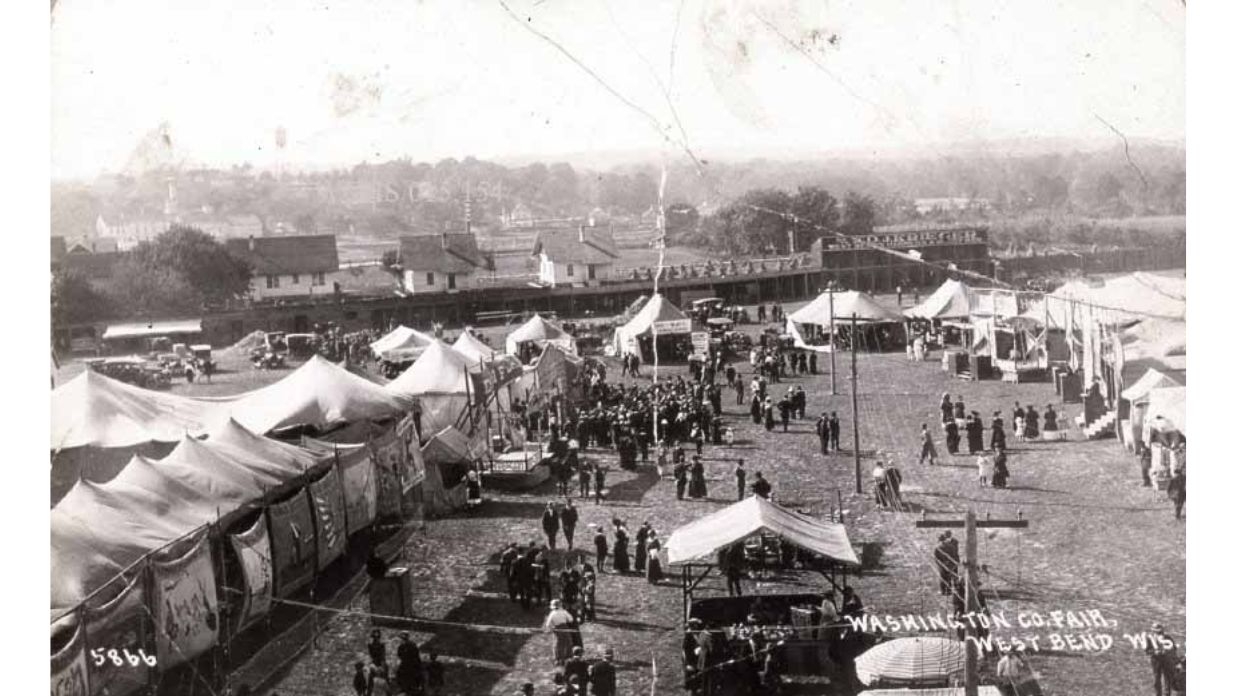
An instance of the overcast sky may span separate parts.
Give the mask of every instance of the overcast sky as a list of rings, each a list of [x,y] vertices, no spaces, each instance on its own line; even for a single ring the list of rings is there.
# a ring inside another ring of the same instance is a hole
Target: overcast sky
[[[506,0],[516,19],[496,0],[334,0],[328,3],[236,0],[59,0],[52,25],[52,176],[80,176],[125,168],[139,142],[166,123],[177,159],[208,165],[344,165],[406,156],[423,160],[639,149],[676,154],[684,138],[704,158],[717,149],[765,152],[883,149],[973,140],[1042,137],[1097,139],[1114,136],[1098,116],[1130,137],[1184,139],[1184,5],[1178,0],[904,0]],[[286,132],[285,147],[278,147],[276,132]],[[528,29],[557,41],[565,53]]]

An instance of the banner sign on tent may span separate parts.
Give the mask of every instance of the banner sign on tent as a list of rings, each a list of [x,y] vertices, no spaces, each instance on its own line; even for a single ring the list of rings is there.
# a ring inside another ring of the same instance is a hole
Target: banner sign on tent
[[[691,332],[691,340],[693,351],[696,355],[707,356],[710,349],[710,337],[708,332]]]
[[[321,571],[343,554],[347,540],[345,514],[345,505],[336,467],[331,467],[322,479],[309,484],[316,524],[317,558],[317,569]]]
[[[111,647],[126,648],[135,654],[141,649],[148,655],[156,655],[155,649],[148,642],[144,587],[140,573],[116,597],[97,607],[87,606],[87,633],[91,646],[103,649]],[[104,660],[101,665],[95,660],[88,660],[90,694],[97,696],[105,693],[109,696],[124,696],[146,690],[149,686],[151,669],[144,660],[134,665],[127,661],[118,667],[112,660]]]
[[[218,628],[216,581],[207,538],[204,532],[191,549],[175,560],[163,561],[155,559],[151,561],[154,594],[150,601],[153,606],[158,664],[164,670],[187,661],[209,650],[216,644]]]
[[[341,472],[345,500],[347,531],[350,536],[373,523],[377,513],[377,483],[370,451],[368,447],[359,447],[347,453],[340,452],[337,456],[338,465]]]
[[[88,682],[86,645],[82,624],[77,616],[72,616],[73,636],[63,648],[51,657],[51,696],[88,696]]]
[[[245,583],[245,595],[240,615],[239,628],[243,628],[268,612],[270,608],[273,588],[273,577],[270,538],[266,518],[260,515],[257,520],[249,530],[236,534],[230,535],[229,539],[240,562]]]
[[[425,468],[417,431],[414,424],[414,419],[409,416],[399,423],[396,429],[396,435],[403,447],[404,472],[402,478],[402,493],[407,494],[412,487],[422,482],[425,477]]]
[[[377,515],[382,518],[401,516],[401,472],[403,465],[401,460],[404,452],[403,443],[396,437],[396,433],[392,430],[370,443],[371,455],[377,479]]]
[[[523,372],[523,366],[515,356],[496,355],[491,359],[482,361],[483,369],[480,374],[483,387],[483,393],[488,394],[496,393],[499,388],[520,377]]]
[[[691,332],[691,320],[689,319],[682,319],[658,321],[653,324],[653,328],[657,334],[683,334]]]
[[[282,597],[287,596],[312,581],[315,573],[316,537],[308,495],[303,489],[289,500],[281,503],[273,504],[268,507],[268,519],[274,574],[276,596]]]

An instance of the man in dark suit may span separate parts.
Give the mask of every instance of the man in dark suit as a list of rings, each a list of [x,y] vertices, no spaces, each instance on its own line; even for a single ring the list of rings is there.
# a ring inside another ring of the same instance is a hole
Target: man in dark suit
[[[588,680],[592,687],[594,696],[616,696],[616,675],[613,663],[613,653],[612,648],[607,648],[604,652],[602,659],[590,667],[588,671]]]
[[[834,451],[840,451],[839,439],[840,437],[840,423],[836,412],[832,411],[829,422],[830,437]]]
[[[828,454],[830,434],[830,426],[827,414],[822,413],[816,423],[816,432],[819,439],[821,454],[826,455]]]

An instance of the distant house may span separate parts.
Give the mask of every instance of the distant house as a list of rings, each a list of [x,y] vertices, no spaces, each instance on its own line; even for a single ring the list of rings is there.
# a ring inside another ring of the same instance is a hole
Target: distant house
[[[251,297],[257,300],[285,297],[334,293],[335,287],[334,276],[340,269],[335,235],[290,235],[288,236],[256,237],[252,236],[247,239],[229,239],[225,241],[226,247],[233,255],[248,262],[253,270]]]
[[[58,264],[67,253],[67,245],[64,236],[51,236],[50,257],[52,265]]]
[[[612,278],[614,265],[619,253],[611,231],[581,226],[576,229],[546,229],[539,233],[533,247],[531,254],[539,259],[539,278],[542,283],[552,286],[563,285],[595,285]]]
[[[108,237],[77,237],[64,240],[67,254],[85,254],[112,253],[120,251],[116,240]]]
[[[400,241],[399,262],[402,268],[404,290],[410,293],[417,294],[460,291],[476,287],[476,275],[478,271],[492,271],[492,262],[479,251],[475,235],[469,232],[401,237]]]

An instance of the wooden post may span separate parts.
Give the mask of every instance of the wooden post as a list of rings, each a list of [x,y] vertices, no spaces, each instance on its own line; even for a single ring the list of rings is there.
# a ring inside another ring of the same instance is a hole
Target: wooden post
[[[978,552],[977,547],[976,516],[973,509],[969,509],[965,516],[965,570],[966,574],[965,595],[966,609],[970,619],[966,629],[965,696],[978,696],[977,674],[978,666],[978,648],[975,639],[974,621],[979,609],[977,581]]]
[[[837,395],[836,369],[835,350],[836,346],[835,339],[834,298],[834,283],[830,280],[828,287],[830,316],[829,320],[830,324],[830,363],[831,395]]]
[[[851,371],[852,413],[854,442],[853,446],[854,452],[855,492],[861,495],[862,491],[861,477],[862,478],[859,435],[857,390],[857,346],[854,342],[854,338],[857,334],[857,319],[856,314],[852,314],[851,321],[851,330],[852,334],[851,341]]]
[[[1019,510],[1015,520],[989,520],[977,521],[974,511],[969,509],[964,520],[921,520],[915,523],[917,528],[965,528],[965,599],[968,616],[966,631],[965,694],[969,696],[978,696],[977,674],[978,656],[978,645],[974,633],[973,622],[979,611],[979,598],[977,584],[977,571],[979,566],[977,544],[977,528],[1011,528],[1024,529],[1028,527],[1028,521],[1024,520]]]

